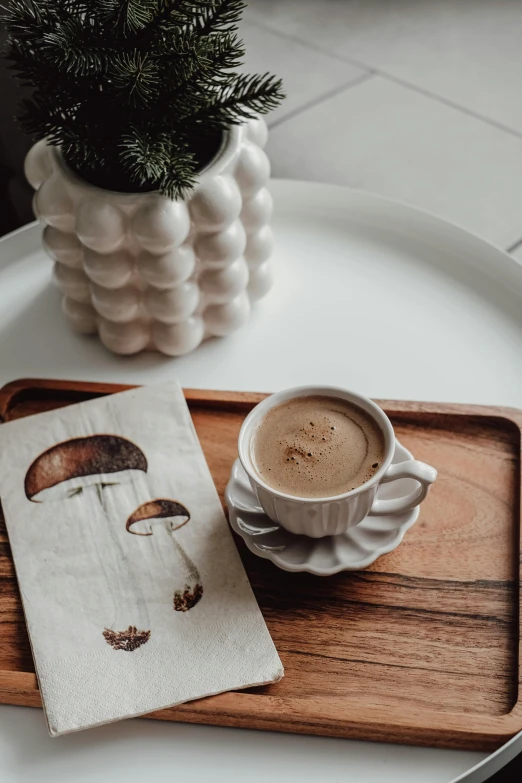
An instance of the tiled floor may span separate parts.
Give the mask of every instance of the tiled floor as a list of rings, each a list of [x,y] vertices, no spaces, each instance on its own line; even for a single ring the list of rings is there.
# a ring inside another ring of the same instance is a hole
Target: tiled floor
[[[271,130],[268,148],[275,176],[335,182],[397,198],[440,215],[509,250],[520,245],[517,256],[522,257],[522,0],[250,0],[242,30],[247,49],[246,70],[272,71],[283,77],[288,98],[268,119]]]

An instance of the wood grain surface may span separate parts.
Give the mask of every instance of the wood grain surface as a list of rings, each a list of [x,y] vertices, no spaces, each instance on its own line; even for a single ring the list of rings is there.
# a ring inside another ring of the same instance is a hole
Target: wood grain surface
[[[286,670],[284,679],[275,685],[212,697],[153,714],[153,718],[460,748],[494,749],[522,728],[520,637],[520,569],[521,412],[514,410],[468,406],[382,401],[404,446],[439,470],[439,477],[422,508],[420,518],[397,550],[382,557],[366,570],[321,579],[308,574],[290,574],[251,554],[240,539],[235,539],[257,598]],[[40,699],[4,524],[0,527],[0,702],[36,706]],[[242,393],[185,390],[198,435],[222,501],[231,466],[237,454],[237,435],[244,416],[264,395]],[[0,391],[0,416],[6,421],[131,387],[59,381],[26,380],[12,383]]]

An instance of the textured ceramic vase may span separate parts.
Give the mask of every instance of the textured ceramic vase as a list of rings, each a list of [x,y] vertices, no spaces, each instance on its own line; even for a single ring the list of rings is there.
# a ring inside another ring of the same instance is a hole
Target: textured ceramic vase
[[[44,224],[43,244],[54,261],[54,276],[63,294],[63,310],[72,328],[83,334],[98,334],[104,345],[115,353],[130,354],[149,349],[175,356],[193,351],[206,337],[226,335],[242,326],[248,319],[251,303],[261,298],[271,287],[272,273],[269,258],[274,244],[270,225],[272,200],[266,186],[271,168],[263,149],[267,135],[266,123],[260,119],[230,130],[214,160],[200,173],[195,190],[187,201],[174,201],[155,192],[137,194],[113,192],[94,187],[76,176],[65,164],[59,150],[42,141],[33,146],[26,158],[26,177],[35,190],[34,211]]]

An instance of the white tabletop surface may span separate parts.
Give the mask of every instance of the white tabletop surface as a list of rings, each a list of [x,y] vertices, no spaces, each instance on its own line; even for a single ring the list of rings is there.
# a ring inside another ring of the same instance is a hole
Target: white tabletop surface
[[[176,360],[155,355],[121,358],[109,354],[94,340],[69,334],[59,311],[59,294],[50,282],[50,264],[39,247],[38,229],[31,228],[0,242],[0,383],[28,376],[145,383],[176,376],[187,387],[269,390],[311,381],[348,386],[375,397],[477,402],[516,405],[522,400],[522,366],[514,359],[522,344],[521,292],[511,278],[521,273],[512,259],[455,228],[396,205],[329,186],[275,182],[277,247],[275,258],[277,281],[273,292],[257,308],[248,326],[229,338],[204,344],[193,354]],[[0,706],[0,783],[112,781],[175,780],[208,781],[336,781],[448,783],[487,757],[485,753],[430,749],[139,720],[128,721],[52,740],[48,737],[41,710]],[[489,775],[516,751],[516,742],[487,765]],[[475,783],[485,778],[486,769],[471,776]]]

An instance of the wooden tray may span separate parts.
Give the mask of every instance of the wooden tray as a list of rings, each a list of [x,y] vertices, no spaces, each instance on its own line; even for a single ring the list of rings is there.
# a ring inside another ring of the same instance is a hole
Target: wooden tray
[[[391,417],[400,439],[415,455],[439,468],[439,477],[422,510],[419,520],[396,551],[384,556],[366,570],[323,578],[283,572],[267,561],[254,557],[239,538],[236,542],[285,669],[285,678],[275,685],[211,697],[150,715],[159,719],[461,748],[494,749],[522,728],[520,641],[520,517],[522,412],[506,409],[396,402],[381,403]],[[0,702],[36,706],[41,703],[4,524],[0,531]],[[221,499],[236,452],[236,437],[245,414],[265,395],[186,390],[186,398]],[[0,391],[0,414],[5,421],[129,388],[121,386],[59,381],[24,380],[10,384]]]

